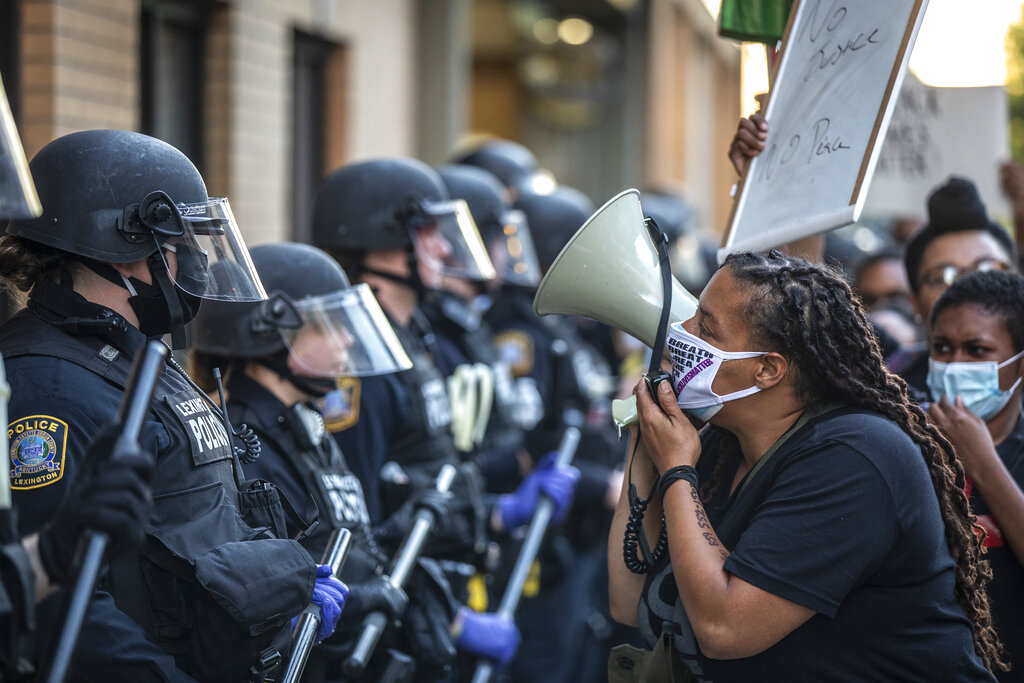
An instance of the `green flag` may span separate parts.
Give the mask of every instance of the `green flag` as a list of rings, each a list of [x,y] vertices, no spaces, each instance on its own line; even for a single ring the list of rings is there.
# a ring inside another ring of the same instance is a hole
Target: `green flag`
[[[774,46],[783,37],[793,0],[722,0],[719,15],[719,35],[725,37],[747,42],[759,42]]]

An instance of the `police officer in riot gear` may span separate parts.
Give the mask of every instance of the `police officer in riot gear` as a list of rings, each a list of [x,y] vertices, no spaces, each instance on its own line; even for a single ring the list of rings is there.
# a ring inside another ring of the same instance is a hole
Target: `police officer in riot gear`
[[[248,469],[280,485],[293,501],[312,498],[320,512],[320,526],[302,541],[314,556],[319,556],[332,529],[350,528],[357,539],[346,560],[342,576],[352,589],[338,634],[329,642],[332,651],[315,650],[304,680],[331,679],[341,673],[334,670],[347,653],[363,617],[371,611],[383,611],[393,618],[404,618],[408,597],[381,576],[388,559],[377,546],[370,524],[360,481],[354,476],[311,401],[333,386],[337,377],[366,377],[408,370],[412,365],[366,284],[351,285],[342,269],[326,253],[307,245],[285,243],[253,247],[251,257],[270,296],[269,301],[244,305],[205,305],[193,325],[193,366],[201,377],[215,366],[228,370],[229,414],[253,428],[264,446],[260,456]],[[422,621],[424,576],[414,575],[410,622]],[[501,625],[490,614],[484,623],[469,625],[476,638]],[[428,665],[417,671],[420,679],[429,676]],[[406,628],[406,637],[416,638],[415,630]],[[382,658],[375,658],[378,668],[386,663]],[[373,679],[373,670],[363,677]]]
[[[351,590],[340,628],[330,643],[346,644],[366,613],[384,610],[392,619],[402,617],[408,600],[404,592],[383,578],[386,559],[374,540],[360,482],[351,471],[313,402],[335,388],[339,376],[368,376],[408,369],[412,365],[366,285],[351,286],[344,272],[330,256],[312,246],[289,243],[253,247],[251,258],[271,298],[265,301],[246,304],[207,302],[192,325],[191,371],[200,383],[212,386],[212,368],[225,372],[230,417],[252,428],[263,446],[260,455],[246,471],[276,484],[293,504],[313,499],[319,523],[301,542],[314,557],[321,557],[332,530],[350,528],[356,536],[341,575]],[[305,681],[329,679],[328,667],[337,668],[345,652],[328,659],[318,647],[306,669]]]
[[[460,536],[463,546],[470,540],[477,552],[487,539],[487,531],[502,531],[528,523],[540,489],[556,495],[561,514],[570,505],[576,474],[571,468],[548,467],[536,473],[511,493],[486,506],[474,463],[456,450],[450,429],[451,413],[444,380],[430,356],[439,357],[435,333],[417,306],[428,291],[438,289],[444,275],[484,281],[495,273],[464,201],[452,202],[435,172],[420,162],[408,159],[377,159],[348,165],[330,174],[317,196],[313,217],[314,240],[339,260],[350,274],[371,285],[414,363],[413,369],[390,377],[367,378],[348,395],[358,392],[358,405],[350,400],[341,415],[326,410],[326,423],[342,425],[336,434],[344,452],[358,454],[364,489],[380,489],[379,510],[393,510],[400,500],[389,499],[388,487],[402,481],[425,488],[443,462],[463,462],[462,490],[455,489],[455,502],[474,503],[474,525]],[[455,508],[445,523],[469,521],[468,510]],[[451,553],[452,548],[434,542],[430,554]],[[464,612],[455,623],[473,624],[478,617]],[[499,640],[490,639],[494,647],[506,651]],[[462,600],[466,591],[455,590]]]
[[[567,425],[584,415],[583,436],[575,463],[582,473],[575,506],[567,524],[566,537],[572,541],[571,558],[563,561],[571,570],[571,580],[544,584],[537,600],[524,602],[522,608],[524,620],[549,621],[551,638],[559,644],[526,641],[512,669],[522,679],[543,675],[553,681],[590,680],[583,674],[584,658],[553,657],[551,651],[571,652],[577,657],[586,647],[589,631],[603,619],[593,617],[602,589],[599,573],[603,565],[604,541],[602,529],[607,528],[621,481],[621,473],[616,470],[620,454],[610,420],[611,371],[598,352],[581,336],[573,320],[557,316],[537,317],[532,310],[534,288],[506,283],[486,316],[494,329],[500,355],[511,365],[516,381],[535,386],[542,397],[543,415],[534,430],[527,435],[527,447],[531,453],[542,453],[556,446]],[[524,213],[542,270],[546,270],[569,239],[595,210],[587,196],[572,188],[560,186],[549,195],[522,194],[513,205]],[[556,614],[565,618],[551,619],[545,603],[552,602],[566,606]]]
[[[11,222],[0,245],[0,272],[9,284],[29,293],[28,306],[0,328],[0,349],[6,360],[13,397],[9,407],[11,441],[11,484],[22,534],[42,529],[82,475],[87,442],[114,418],[136,350],[150,337],[171,333],[176,345],[184,341],[184,324],[195,315],[201,298],[252,301],[266,298],[225,199],[208,197],[202,178],[186,157],[166,143],[132,132],[102,130],[69,134],[46,145],[30,163],[44,209],[42,217]],[[221,415],[172,361],[161,375],[140,443],[156,456],[152,485],[152,503],[142,549],[112,562],[102,587],[137,625],[108,636],[110,649],[89,650],[86,674],[109,680],[138,675],[140,680],[180,680],[182,671],[201,680],[258,681],[274,670],[288,644],[290,619],[314,599],[323,605],[322,615],[339,611],[345,588],[317,568],[307,552],[272,521],[282,518],[276,490],[260,482],[246,482]],[[132,658],[130,670],[118,666],[124,657]]]
[[[459,542],[471,541],[478,552],[487,538],[487,515],[475,463],[457,454],[450,431],[451,411],[444,378],[430,356],[439,357],[435,333],[418,306],[428,291],[439,289],[445,275],[484,281],[495,274],[465,201],[451,201],[435,171],[412,159],[378,159],[350,164],[330,174],[318,193],[314,209],[313,239],[335,257],[349,271],[371,286],[413,361],[413,370],[380,380],[397,382],[389,388],[371,378],[361,384],[359,417],[353,426],[336,432],[344,452],[361,453],[364,488],[387,484],[393,470],[401,478],[413,479],[418,471],[430,473],[420,479],[425,486],[442,463],[462,461],[466,487],[461,500],[474,503],[472,526]],[[564,509],[569,505],[574,478],[570,467],[544,475],[553,490],[569,488],[571,492],[560,501]],[[490,515],[490,529],[503,532],[507,527],[501,514]],[[326,414],[329,426],[338,417]]]
[[[416,308],[424,288],[438,285],[444,261],[460,262],[454,268],[474,273],[490,266],[482,249],[470,247],[467,209],[451,204],[433,170],[411,159],[377,159],[345,165],[328,176],[316,197],[313,213],[313,242],[336,258],[347,273],[371,287],[414,364],[410,371],[388,376],[351,380],[340,387],[345,396],[341,406],[329,401],[325,417],[344,452],[359,455],[349,463],[363,484],[372,521],[376,524],[393,516],[410,493],[431,488],[433,479],[444,463],[458,464],[460,472],[453,487],[453,505],[427,551],[473,560],[486,541],[483,494],[476,465],[457,455],[450,433],[451,412],[444,379],[430,358],[425,342],[432,340],[432,330]],[[405,531],[402,524],[388,533],[397,541]],[[417,258],[417,249],[423,254],[422,264]]]
[[[428,291],[419,308],[429,321],[436,336],[435,362],[448,379],[453,415],[453,431],[457,447],[467,451],[474,447],[488,490],[494,492],[510,492],[530,465],[529,455],[523,448],[524,429],[532,427],[529,414],[525,416],[507,364],[500,360],[493,342],[493,334],[477,306],[477,298],[487,293],[490,284],[457,277],[445,277],[440,289]],[[489,233],[519,230],[520,247],[532,253],[529,238],[502,197],[502,186],[492,175],[481,169],[466,165],[451,165],[436,169],[451,197],[465,201],[485,243],[495,267],[508,268],[508,260],[486,240]]]
[[[112,449],[112,428],[90,443],[85,459],[88,474],[83,474],[52,519],[39,532],[20,539],[16,523],[16,511],[11,507],[9,480],[0,482],[5,502],[0,507],[0,672],[0,678],[13,680],[31,674],[40,657],[33,657],[36,602],[50,596],[65,581],[79,537],[86,529],[104,532],[109,540],[108,557],[117,557],[138,547],[148,510],[149,480],[152,474],[151,456],[144,453],[122,453],[117,462],[104,461]],[[42,211],[1,82],[0,84],[0,217],[3,221],[36,218]],[[94,619],[99,615],[108,634],[135,627],[128,617],[116,609],[108,594],[97,594],[88,607]],[[88,629],[80,639],[86,650],[95,643],[96,631]]]

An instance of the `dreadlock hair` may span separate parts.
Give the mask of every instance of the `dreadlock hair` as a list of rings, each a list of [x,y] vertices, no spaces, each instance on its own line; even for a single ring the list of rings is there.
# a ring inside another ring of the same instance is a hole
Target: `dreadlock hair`
[[[985,586],[992,576],[987,560],[982,559],[982,543],[974,531],[975,521],[964,492],[965,474],[951,444],[908,397],[905,381],[888,372],[862,307],[841,274],[774,250],[766,254],[742,253],[729,255],[722,266],[730,270],[740,287],[749,291],[745,312],[758,348],[779,352],[789,361],[798,398],[806,405],[831,400],[877,412],[895,422],[918,445],[927,464],[944,522],[947,545],[956,566],[955,596],[974,626],[974,649],[989,670],[1010,670],[1001,657],[1003,648],[993,628]]]

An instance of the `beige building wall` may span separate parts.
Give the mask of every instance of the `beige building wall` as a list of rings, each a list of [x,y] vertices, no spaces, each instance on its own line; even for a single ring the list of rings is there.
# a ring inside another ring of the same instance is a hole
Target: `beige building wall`
[[[346,159],[413,153],[415,130],[415,0],[229,0],[213,13],[209,30],[205,94],[207,178],[211,193],[227,195],[249,244],[281,240],[290,234],[291,186],[288,176],[291,160],[292,35],[296,28],[336,43],[344,48],[341,67],[328,70],[343,95],[343,111],[330,119],[345,130],[330,130],[328,160],[336,166]],[[139,0],[21,0],[21,131],[28,156],[55,137],[84,128],[138,129],[140,124],[139,85]]]
[[[717,37],[715,22],[699,0],[651,0],[649,19],[648,91],[646,161],[647,183],[656,187],[686,187],[688,199],[695,203],[701,218],[701,227],[711,232],[722,233],[732,204],[730,190],[737,178],[727,158],[727,150],[740,116],[740,49],[737,45]]]

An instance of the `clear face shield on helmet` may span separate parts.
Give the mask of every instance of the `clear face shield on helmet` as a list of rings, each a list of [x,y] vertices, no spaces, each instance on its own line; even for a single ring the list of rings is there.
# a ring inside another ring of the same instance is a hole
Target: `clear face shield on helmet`
[[[6,96],[2,81],[0,81],[0,219],[7,220],[27,219],[41,216],[42,208],[35,189],[24,152]]]
[[[406,370],[412,367],[412,363],[367,284],[360,284],[334,293],[295,301],[281,294],[274,294],[266,305],[271,311],[284,302],[288,312],[283,316],[271,316],[299,372],[313,376],[329,378],[378,375]]]
[[[236,302],[252,302],[265,300],[267,295],[257,273],[226,198],[213,196],[204,202],[173,205],[165,193],[156,192],[146,198],[138,210],[143,222],[152,230],[161,247],[160,252],[173,283],[186,293],[205,299]]]
[[[502,231],[500,235],[493,237],[488,243],[488,250],[499,279],[502,283],[527,287],[535,287],[540,283],[541,277],[539,264],[526,217],[521,210],[507,210],[501,216]]]
[[[445,202],[424,202],[418,215],[407,223],[418,260],[439,277],[445,276],[456,277],[479,281],[489,281],[497,276],[476,225],[464,199]]]

